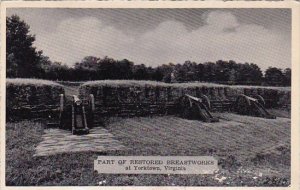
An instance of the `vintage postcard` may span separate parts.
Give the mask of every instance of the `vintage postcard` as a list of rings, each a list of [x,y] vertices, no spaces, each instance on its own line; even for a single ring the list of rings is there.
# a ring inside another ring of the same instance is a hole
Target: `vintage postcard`
[[[140,188],[145,189],[194,188],[225,189],[256,188],[299,189],[299,85],[300,51],[299,28],[300,8],[297,2],[278,2],[5,2],[1,4],[1,123],[1,189],[38,186],[39,187],[76,188],[73,186],[90,186],[85,188]]]

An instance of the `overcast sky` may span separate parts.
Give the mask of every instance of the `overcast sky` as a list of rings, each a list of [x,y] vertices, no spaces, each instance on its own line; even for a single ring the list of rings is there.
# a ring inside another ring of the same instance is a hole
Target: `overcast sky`
[[[17,14],[30,25],[30,32],[36,35],[36,41],[34,45],[53,61],[61,62],[71,66],[86,56],[93,56],[102,57],[107,56],[117,59],[128,59],[138,64],[143,63],[150,66],[156,66],[168,63],[182,63],[187,60],[201,62],[223,60],[234,60],[242,63],[247,62],[257,64],[264,70],[270,66],[282,68],[291,67],[291,13],[289,9],[59,9],[24,8],[20,9],[7,9],[7,15]]]

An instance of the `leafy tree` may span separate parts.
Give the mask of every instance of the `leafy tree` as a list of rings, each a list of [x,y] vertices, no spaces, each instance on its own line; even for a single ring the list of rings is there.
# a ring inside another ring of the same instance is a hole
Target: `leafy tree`
[[[116,68],[114,72],[115,72],[115,78],[120,79],[132,79],[133,75],[133,66],[134,66],[133,62],[130,61],[126,59],[124,59],[120,61],[117,61],[115,66]],[[151,67],[147,69],[149,71],[147,71],[148,73],[151,72],[152,68]]]
[[[197,71],[198,73],[197,67],[197,63],[189,61],[185,61],[183,65],[179,64],[177,64],[174,68],[174,74],[173,72],[176,81],[180,82],[195,81],[198,79],[197,76]]]
[[[229,75],[228,80],[228,84],[232,84],[230,85],[235,84],[236,80],[236,71],[237,70],[231,69],[228,74]]]
[[[231,79],[229,79],[231,74],[233,73],[229,67],[230,66],[228,62],[226,61],[220,60],[216,62],[216,80],[220,82],[221,83],[225,83],[229,81]],[[232,78],[234,77],[232,76],[231,76]]]
[[[252,64],[246,63],[244,64],[238,64],[237,67],[236,80],[237,84],[254,85],[260,85],[260,84],[262,80],[262,76],[263,76],[262,72],[259,67],[255,64],[251,63]]]
[[[203,75],[203,81],[210,82],[215,82],[216,80],[216,70],[215,63],[209,62],[203,64],[204,68]]]
[[[290,68],[286,68],[283,73],[284,77],[284,85],[287,86],[291,86],[291,69]]]
[[[48,65],[44,65],[44,78],[50,80],[71,80],[75,78],[72,78],[72,69],[67,66],[68,65],[63,65],[63,64],[59,62],[55,62]],[[76,75],[78,76],[75,77],[80,79],[80,76]]]
[[[237,63],[232,60],[227,61],[219,60],[216,62],[198,63],[186,61],[182,64],[176,64],[171,63],[162,65],[154,68],[148,67],[143,64],[136,65],[132,62],[126,59],[121,60],[117,60],[107,57],[101,58],[93,56],[87,56],[81,61],[75,64],[73,68],[58,62],[51,62],[48,56],[44,56],[42,51],[37,51],[33,44],[35,40],[35,36],[30,33],[30,27],[16,15],[6,18],[6,39],[7,43],[6,56],[7,68],[6,72],[8,77],[30,77],[43,78],[53,80],[83,80],[123,79],[146,80],[153,80],[167,82],[178,82],[201,81],[230,84],[262,85],[263,79],[263,75],[261,70],[256,64],[250,63]],[[287,68],[283,72],[280,68],[270,67],[266,70],[264,78],[267,85],[280,85],[291,86],[291,69]]]
[[[143,64],[139,65],[134,65],[133,68],[133,79],[138,80],[148,80],[149,75],[148,77],[147,67]]]
[[[148,67],[148,70],[151,72],[148,72],[149,76],[149,79],[157,81],[162,81],[168,83],[172,82],[171,81],[171,73],[173,72],[174,64],[172,63],[168,63],[170,64],[164,64],[155,68]]]
[[[92,70],[97,70],[99,60],[101,59],[93,56],[87,56],[85,57],[84,57],[82,61],[79,63],[75,63],[75,69],[79,69]]]
[[[266,84],[274,86],[280,86],[282,85],[284,80],[284,76],[281,69],[274,67],[270,67],[266,70],[265,75],[265,80]]]
[[[93,56],[87,56],[83,58],[81,62],[79,62],[75,63],[74,70],[75,73],[74,74],[81,80],[93,80],[97,79],[99,73],[96,72],[99,70],[100,60],[101,59]]]
[[[39,63],[42,52],[37,52],[33,44],[35,40],[35,36],[30,34],[30,28],[28,24],[27,24],[16,15],[11,16],[6,18],[6,43],[7,70],[6,72],[8,77],[38,77],[40,69]]]
[[[263,78],[263,74],[261,70],[258,66],[258,65],[251,63],[250,64],[250,68],[251,68],[249,72],[250,72],[252,77],[251,80],[255,83],[261,83]]]
[[[156,67],[158,68],[154,68],[152,73],[151,74],[151,80],[158,81],[162,81],[164,76],[164,73],[162,68],[160,67]]]

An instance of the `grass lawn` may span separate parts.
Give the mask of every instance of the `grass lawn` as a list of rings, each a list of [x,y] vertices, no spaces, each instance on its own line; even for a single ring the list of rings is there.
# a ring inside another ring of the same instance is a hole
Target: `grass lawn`
[[[130,149],[123,151],[111,151],[104,153],[83,152],[79,153],[66,153],[43,157],[33,157],[35,148],[42,139],[44,128],[43,124],[30,121],[6,124],[6,185],[11,186],[20,185],[24,186],[35,185],[111,185],[177,186],[288,186],[290,182],[290,145],[290,124],[286,118],[273,120],[272,126],[268,124],[268,120],[254,118],[256,124],[251,124],[254,119],[250,117],[244,118],[243,122],[238,122],[239,118],[233,115],[220,115],[227,124],[222,126],[219,122],[213,126],[196,121],[191,121],[173,117],[133,118],[128,119],[112,118],[106,121],[105,127],[120,141]],[[213,155],[219,158],[220,169],[218,173],[210,175],[173,175],[161,174],[157,175],[121,174],[99,174],[93,170],[93,162],[99,155],[189,155],[202,156]],[[220,181],[222,177],[227,178]],[[171,128],[176,126],[176,130]]]
[[[254,89],[252,88],[270,89],[286,91],[290,91],[292,89],[289,87],[283,87],[263,86],[259,86],[239,85],[225,85],[213,83],[205,82],[198,82],[178,83],[167,83],[154,81],[138,80],[97,80],[95,81],[89,81],[82,84],[84,86],[88,85],[89,86],[104,86],[109,85],[107,86],[115,87],[138,86],[143,87],[146,85],[154,87],[154,86],[163,87],[169,87],[184,88],[203,87],[203,86],[208,87],[221,87],[240,88],[244,88],[248,89],[249,88]]]
[[[45,85],[52,86],[58,86],[62,87],[63,86],[53,81],[40,79],[21,78],[7,78],[6,81],[7,85],[16,85],[14,86],[19,85],[28,85],[41,86]]]

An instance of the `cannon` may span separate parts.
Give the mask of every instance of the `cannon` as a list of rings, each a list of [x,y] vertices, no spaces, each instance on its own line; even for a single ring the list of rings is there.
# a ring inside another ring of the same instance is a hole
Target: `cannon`
[[[207,96],[203,95],[199,98],[191,96],[192,95],[185,94],[181,99],[180,103],[180,107],[181,115],[183,118],[192,119],[199,119],[205,122],[217,122],[220,120],[217,118],[213,117],[211,113],[209,111],[211,107],[209,98]]]
[[[72,96],[72,100],[71,101],[67,101],[64,95],[62,93],[60,96],[60,101],[59,114],[58,123],[48,123],[48,125],[56,125],[60,128],[62,129],[71,130],[73,135],[76,134],[87,134],[89,133],[89,129],[93,127],[94,119],[94,113],[95,107],[94,100],[94,96],[91,94],[87,103],[85,103],[81,100],[75,95]]]
[[[276,116],[273,115],[268,112],[265,108],[265,102],[262,96],[258,95],[256,95],[252,97],[247,96],[243,94],[240,94],[236,99],[233,106],[233,110],[239,114],[244,115],[248,115],[252,116],[261,117],[269,119],[276,119]]]

